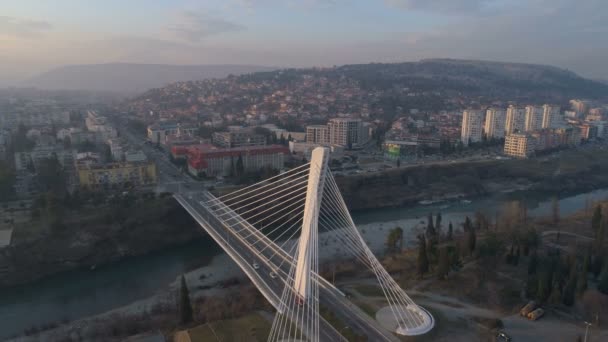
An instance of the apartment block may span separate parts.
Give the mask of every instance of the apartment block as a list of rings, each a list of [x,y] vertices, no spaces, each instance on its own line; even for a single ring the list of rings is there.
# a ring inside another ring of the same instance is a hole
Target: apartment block
[[[501,109],[493,108],[489,108],[486,112],[484,132],[488,138],[502,139],[505,135],[505,130],[506,114],[505,110]]]
[[[483,112],[479,110],[465,110],[463,114],[461,132],[461,139],[462,143],[466,146],[470,143],[480,142],[482,138],[482,130]]]

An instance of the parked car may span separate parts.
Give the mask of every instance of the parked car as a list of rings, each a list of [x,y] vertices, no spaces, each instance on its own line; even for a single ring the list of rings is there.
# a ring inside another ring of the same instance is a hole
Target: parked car
[[[538,304],[534,301],[529,301],[520,311],[520,315],[523,317],[527,317],[529,313],[535,310],[538,306]]]
[[[528,319],[533,321],[537,320],[543,316],[545,312],[544,311],[543,309],[539,308],[536,309],[528,314]]]

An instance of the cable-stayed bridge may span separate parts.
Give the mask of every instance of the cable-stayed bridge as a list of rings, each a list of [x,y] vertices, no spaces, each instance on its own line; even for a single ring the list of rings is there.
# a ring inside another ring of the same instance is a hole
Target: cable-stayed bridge
[[[327,164],[329,152],[324,148],[318,148],[313,151],[311,162],[284,173],[226,195],[216,197],[207,191],[189,192],[179,192],[174,195],[177,200],[241,268],[265,297],[277,310],[268,341],[336,341],[345,340],[340,333],[340,327],[333,327],[321,317],[320,311],[330,311],[350,328],[359,334],[367,336],[369,341],[398,341],[396,335],[419,335],[427,332],[435,325],[432,316],[414,303],[392,278],[375,257],[357,230]],[[348,300],[344,294],[319,274],[319,256],[327,255],[329,251],[320,250],[320,236],[340,241],[341,247],[373,274],[386,299],[388,316],[388,323],[380,324]]]

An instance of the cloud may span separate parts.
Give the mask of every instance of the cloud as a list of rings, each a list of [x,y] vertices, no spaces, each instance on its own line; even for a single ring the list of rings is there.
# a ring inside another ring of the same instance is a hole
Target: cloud
[[[177,38],[193,43],[198,43],[207,37],[223,33],[241,31],[245,29],[245,27],[241,25],[216,16],[206,11],[182,11],[179,15],[179,22],[168,27],[168,30],[177,36]]]
[[[6,16],[0,16],[0,35],[3,35],[21,38],[33,38],[41,36],[44,33],[52,29],[52,25],[46,21],[42,21],[18,18]]]
[[[409,10],[433,11],[437,12],[448,13],[478,12],[483,10],[488,6],[496,2],[495,0],[385,0],[386,4],[393,7]]]

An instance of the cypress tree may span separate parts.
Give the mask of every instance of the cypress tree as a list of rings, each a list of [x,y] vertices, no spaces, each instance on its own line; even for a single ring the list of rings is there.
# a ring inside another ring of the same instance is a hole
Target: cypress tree
[[[439,250],[439,255],[437,271],[437,275],[438,279],[443,280],[447,277],[449,270],[449,262],[447,250],[445,247]]]
[[[447,236],[447,240],[450,241],[453,239],[453,226],[451,220],[449,223]]]
[[[419,250],[417,262],[417,268],[419,277],[422,278],[424,274],[428,272],[429,268],[429,263],[426,248],[426,240],[422,234],[420,237],[419,235]]]
[[[597,205],[595,209],[592,218],[591,225],[594,232],[597,232],[600,226],[600,223],[602,219],[602,213],[601,206]]]
[[[467,215],[463,226],[463,230],[466,232],[470,231],[472,228],[472,224],[470,219]]]
[[[236,173],[239,177],[243,175],[245,170],[244,167],[244,165],[242,155],[239,155],[239,156],[236,163]]]
[[[520,254],[520,247],[518,243],[517,248],[515,254],[513,257],[513,265],[516,266],[518,265]]]
[[[587,288],[587,274],[588,273],[583,270],[582,269],[578,276],[578,278],[576,284],[576,291],[577,295],[581,296],[586,290]]]
[[[467,247],[467,252],[471,255],[472,255],[474,250],[475,250],[476,244],[476,234],[475,229],[471,227],[468,232],[467,237],[466,243]]]
[[[442,220],[442,216],[440,212],[438,212],[436,216],[435,224],[435,228],[438,233],[440,233],[441,229]]]
[[[192,306],[190,300],[189,292],[184,275],[182,275],[181,280],[180,286],[179,301],[179,319],[181,324],[186,324],[192,322],[193,318],[193,311]]]
[[[569,278],[564,289],[563,294],[562,300],[563,304],[568,305],[566,306],[571,306],[574,304],[575,294],[577,282],[577,275],[575,269],[572,274]]]
[[[432,213],[429,213],[427,221],[427,230],[426,232],[427,236],[432,237],[434,237],[436,234],[435,228],[433,222],[433,218]]]
[[[600,276],[597,287],[599,291],[605,294],[608,294],[608,267],[605,265],[600,275]]]

